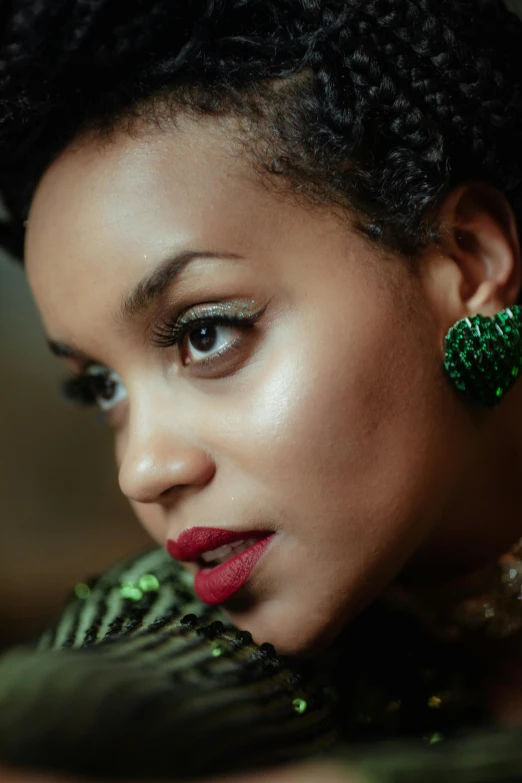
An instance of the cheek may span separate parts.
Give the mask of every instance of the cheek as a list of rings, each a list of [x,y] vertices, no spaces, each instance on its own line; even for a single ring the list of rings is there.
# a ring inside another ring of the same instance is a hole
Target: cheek
[[[223,440],[256,495],[275,501],[284,518],[336,520],[341,524],[351,518],[372,529],[377,519],[387,520],[399,505],[406,525],[426,500],[425,493],[438,491],[436,464],[447,453],[434,422],[439,422],[436,390],[439,370],[429,325],[412,332],[406,314],[402,324],[392,305],[380,304],[368,319],[326,318],[324,311],[290,327],[266,355],[257,381],[235,401],[233,417],[229,417]]]

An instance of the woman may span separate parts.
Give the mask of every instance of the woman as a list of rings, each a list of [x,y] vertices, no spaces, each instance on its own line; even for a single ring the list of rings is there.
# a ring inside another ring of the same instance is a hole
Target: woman
[[[311,755],[340,740],[414,736],[422,746],[469,727],[517,725],[522,712],[520,574],[522,431],[520,245],[522,107],[519,74],[520,21],[499,0],[298,2],[191,2],[184,5],[72,1],[49,7],[25,1],[3,13],[1,187],[9,214],[3,229],[4,245],[22,256],[51,350],[72,373],[65,386],[67,397],[100,408],[114,433],[120,488],[161,551],[116,568],[77,600],[34,652],[21,651],[4,661],[4,705],[38,692],[21,686],[34,670],[43,686],[69,671],[79,714],[88,715],[89,684],[78,685],[81,671],[123,694],[152,698],[159,718],[146,742],[183,725],[200,695],[227,701],[246,655],[270,660],[273,644],[288,668],[293,714],[307,718],[279,742],[270,736],[266,763]],[[239,764],[221,740],[180,766],[148,757],[151,774],[182,777],[260,766],[259,733]],[[53,750],[36,750],[25,720],[4,725],[4,758],[43,764]],[[161,669],[189,649],[198,653],[185,670],[180,715],[169,715],[170,691]],[[170,655],[156,657],[157,692],[134,666],[168,625],[163,641]],[[490,775],[509,747],[510,775],[520,768],[517,734],[491,737]],[[207,680],[188,686],[200,654],[209,665],[225,652],[239,667],[226,674],[211,665]],[[330,673],[337,700],[335,727],[319,694]],[[62,769],[99,775],[106,767],[80,763],[75,750]],[[260,695],[267,667],[241,681]],[[113,775],[124,774],[126,749],[116,742]],[[217,730],[218,719],[188,733],[192,742]],[[104,722],[103,735],[114,741],[117,714]],[[413,741],[405,766],[426,757]],[[433,763],[457,765],[452,746]],[[270,727],[253,707],[252,727]],[[52,735],[63,760],[62,725]],[[263,692],[276,716],[274,689]],[[391,750],[387,770],[402,767]],[[76,655],[49,651],[83,647]]]

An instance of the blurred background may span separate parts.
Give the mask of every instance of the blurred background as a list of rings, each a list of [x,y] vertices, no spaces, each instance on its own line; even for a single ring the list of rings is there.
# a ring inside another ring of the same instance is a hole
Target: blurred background
[[[5,255],[0,256],[0,647],[33,637],[52,619],[75,583],[97,573],[122,556],[154,545],[139,526],[119,490],[110,433],[90,409],[76,409],[59,396],[58,388],[67,370],[47,349],[41,325],[29,292],[22,267]]]

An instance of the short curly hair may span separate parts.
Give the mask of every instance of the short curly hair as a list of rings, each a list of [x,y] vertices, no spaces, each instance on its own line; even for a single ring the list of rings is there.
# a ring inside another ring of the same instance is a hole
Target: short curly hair
[[[187,112],[194,116],[232,115],[246,120],[253,162],[268,176],[314,204],[343,206],[354,216],[357,228],[380,245],[403,254],[414,254],[438,237],[435,209],[452,187],[469,178],[482,178],[504,191],[519,219],[522,215],[522,104],[520,56],[522,22],[501,0],[182,0],[52,0],[4,0],[0,15],[0,195],[7,210],[0,228],[0,244],[22,259],[24,226],[35,185],[48,165],[71,140],[86,129],[108,132],[137,117],[157,115],[150,107]]]

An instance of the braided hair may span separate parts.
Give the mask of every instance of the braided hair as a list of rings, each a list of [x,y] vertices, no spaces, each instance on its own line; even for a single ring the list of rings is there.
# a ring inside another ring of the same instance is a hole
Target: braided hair
[[[0,10],[0,195],[5,207],[0,229],[0,243],[21,259],[25,221],[34,188],[46,168],[71,140],[86,130],[105,133],[118,128],[130,128],[138,117],[160,124],[162,116],[185,112],[196,118],[234,116],[239,119],[253,165],[269,181],[313,205],[339,205],[351,215],[357,229],[384,247],[408,255],[437,240],[436,209],[450,189],[467,178],[482,178],[504,191],[519,219],[522,215],[522,98],[519,60],[522,21],[500,0],[186,0],[174,3],[169,0],[3,0]]]

